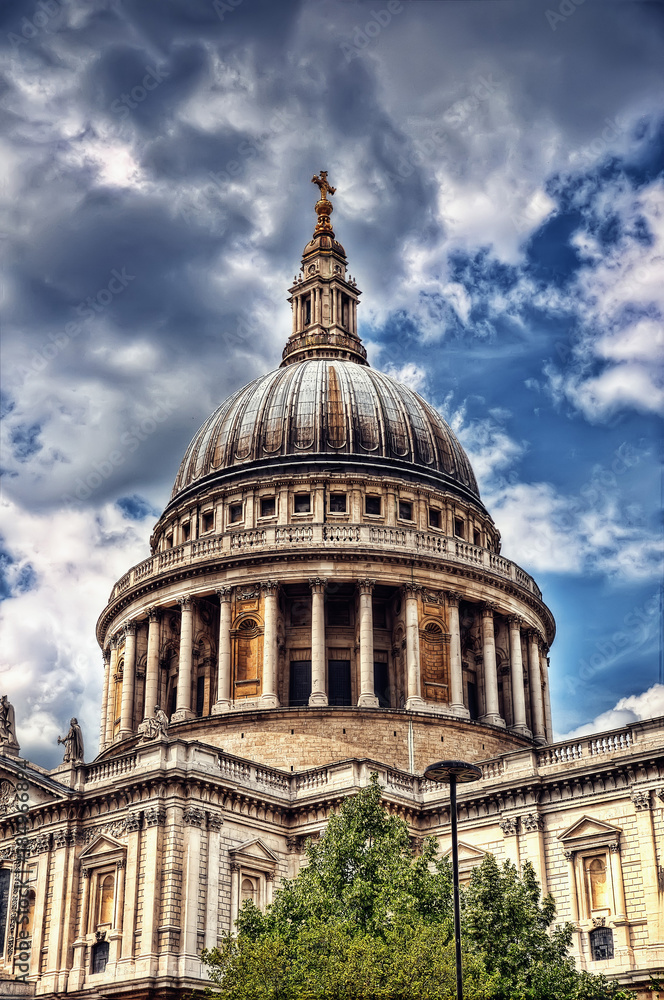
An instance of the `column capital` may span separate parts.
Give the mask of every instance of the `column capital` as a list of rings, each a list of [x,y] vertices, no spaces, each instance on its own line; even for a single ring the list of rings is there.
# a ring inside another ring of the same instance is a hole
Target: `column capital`
[[[148,609],[147,615],[147,619],[149,623],[159,622],[162,613],[161,608],[157,606],[153,606]]]
[[[110,638],[110,644],[111,650],[117,650],[123,638],[120,632],[115,632]]]
[[[221,603],[226,603],[231,601],[233,588],[229,586],[224,586],[216,589],[216,593]]]
[[[481,605],[481,614],[483,618],[493,617],[497,609],[495,605],[489,602],[487,602]]]
[[[534,628],[527,628],[526,633],[528,640],[531,644],[537,644],[538,646],[543,642],[542,637],[538,630]]]
[[[135,636],[137,632],[138,623],[135,621],[130,621],[124,625],[123,630],[126,637],[131,636],[129,635]]]
[[[516,615],[510,615],[507,619],[509,624],[512,629],[519,629],[523,628],[524,624],[523,620],[520,616]]]
[[[453,606],[458,607],[461,600],[462,600],[463,596],[461,593],[454,591],[444,591],[446,600],[448,606]]]
[[[422,590],[422,586],[417,584],[411,583],[407,583],[403,585],[403,590],[405,595],[407,599],[417,597],[418,593]]]
[[[106,665],[110,663],[111,655],[111,649],[110,645],[105,647],[102,652],[104,663]]]
[[[271,594],[277,594],[279,587],[279,583],[272,580],[268,580],[260,584],[261,588],[265,593],[266,595]]]
[[[376,581],[373,579],[365,578],[365,579],[357,581],[357,588],[360,594],[371,594],[375,586]]]
[[[327,586],[327,579],[317,578],[309,578],[309,585],[313,593],[324,593]]]
[[[181,611],[188,611],[192,609],[193,603],[193,598],[189,595],[183,595],[177,598],[177,602],[180,606]]]

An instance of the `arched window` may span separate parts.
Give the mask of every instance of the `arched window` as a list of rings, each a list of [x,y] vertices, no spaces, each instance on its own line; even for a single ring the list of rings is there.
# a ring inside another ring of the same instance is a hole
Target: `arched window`
[[[113,920],[114,901],[115,879],[113,874],[109,873],[100,877],[98,896],[99,900],[98,909],[98,924],[112,924]]]
[[[241,887],[241,903],[243,904],[246,900],[250,900],[257,905],[258,901],[258,888],[256,880],[245,876],[242,880]]]
[[[444,703],[449,701],[448,662],[448,648],[441,625],[434,621],[429,621],[424,627],[420,649],[423,697],[428,701]]]
[[[586,875],[586,882],[588,889],[589,902],[591,911],[609,909],[609,903],[606,864],[605,858],[601,857],[596,857],[591,859],[586,859],[585,863]]]

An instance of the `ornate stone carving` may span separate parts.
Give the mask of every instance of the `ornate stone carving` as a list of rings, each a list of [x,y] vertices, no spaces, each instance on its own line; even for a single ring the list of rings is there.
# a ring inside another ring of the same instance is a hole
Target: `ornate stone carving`
[[[499,825],[505,837],[510,836],[515,836],[517,833],[517,817],[507,817],[500,821]]]
[[[458,592],[454,591],[445,591],[445,596],[448,606],[458,606],[461,600],[463,595]]]
[[[231,860],[229,868],[232,873],[239,873],[240,869],[240,865],[238,862],[232,861]]]
[[[371,594],[375,586],[376,581],[373,579],[366,578],[361,580],[357,581],[357,587],[361,595],[362,594]]]
[[[279,584],[275,581],[269,580],[262,583],[261,586],[266,595],[269,594],[276,594],[279,588]]]
[[[120,858],[116,863],[116,870],[120,871],[126,869],[126,858]]]
[[[567,861],[570,862],[572,861],[574,856],[574,852],[570,850],[566,850],[565,852],[564,850],[564,856]]]
[[[220,815],[212,813],[208,813],[207,820],[208,829],[212,831],[219,831],[223,825],[223,817]]]
[[[192,609],[193,605],[193,598],[189,595],[182,595],[177,598],[177,602],[180,606],[181,612],[188,611]]]
[[[57,849],[70,846],[74,840],[72,831],[68,829],[59,830],[54,833],[54,847]]]
[[[0,699],[0,752],[3,750],[11,754],[18,754],[20,748],[18,742],[16,732],[15,712],[13,707],[9,700],[7,695],[3,695]]]
[[[313,593],[323,593],[327,585],[327,580],[317,577],[315,578],[309,578],[309,585]]]
[[[157,606],[153,606],[148,609],[147,618],[149,622],[159,622],[161,615],[161,609]]]
[[[543,819],[538,813],[531,813],[521,817],[522,826],[525,832],[535,832],[543,829]]]
[[[186,808],[183,814],[183,820],[185,824],[191,826],[202,827],[205,817],[204,811],[196,807],[191,806]]]
[[[636,811],[650,810],[650,795],[649,791],[639,790],[632,790],[631,795],[631,799]]]
[[[233,588],[228,586],[224,586],[216,589],[216,594],[221,602],[230,602],[232,598],[232,594]]]
[[[84,758],[84,746],[81,728],[75,717],[70,720],[70,727],[66,737],[58,737],[57,742],[65,747],[63,762],[70,763],[83,762]]]
[[[16,795],[16,786],[11,782],[7,780],[0,781],[0,815],[3,815],[7,813],[14,807]]]
[[[593,917],[592,920],[593,927],[604,927],[606,924],[606,917]]]
[[[39,834],[34,842],[33,853],[38,854],[49,852],[51,841],[51,837],[47,834]]]
[[[145,811],[145,817],[146,825],[148,828],[156,826],[164,825],[166,817],[166,813],[164,809],[155,807],[153,807]]]
[[[141,814],[137,811],[132,813],[128,813],[125,820],[127,833],[138,832],[141,828]]]

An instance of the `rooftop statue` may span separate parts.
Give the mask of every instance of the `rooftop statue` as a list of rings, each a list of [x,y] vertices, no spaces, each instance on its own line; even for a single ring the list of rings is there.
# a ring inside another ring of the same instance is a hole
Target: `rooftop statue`
[[[64,738],[58,736],[58,744],[65,745],[63,763],[75,763],[84,761],[84,745],[81,727],[78,723],[76,718],[70,719],[70,727],[68,733]]]
[[[0,701],[0,752],[4,751],[17,754],[20,749],[16,734],[15,712],[12,705],[9,701],[7,695],[3,695]]]

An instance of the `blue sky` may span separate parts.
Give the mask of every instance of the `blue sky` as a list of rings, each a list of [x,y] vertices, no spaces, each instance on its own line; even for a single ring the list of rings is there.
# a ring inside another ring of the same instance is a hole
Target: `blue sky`
[[[0,230],[6,265],[3,299],[0,593],[3,622],[0,685],[15,705],[23,750],[45,765],[58,761],[56,738],[73,714],[82,721],[89,757],[96,751],[102,667],[93,627],[115,580],[147,554],[149,536],[192,434],[226,395],[278,363],[291,324],[285,295],[314,223],[312,174],[326,168],[337,189],[333,222],[363,293],[359,325],[373,365],[410,384],[441,410],[470,454],[487,505],[503,536],[503,553],[534,574],[559,624],[551,656],[555,726],[561,736],[664,713],[660,670],[662,330],[664,259],[663,7],[650,2],[407,2],[216,0],[5,2],[0,13],[0,50],[3,85],[0,160],[6,176]]]

